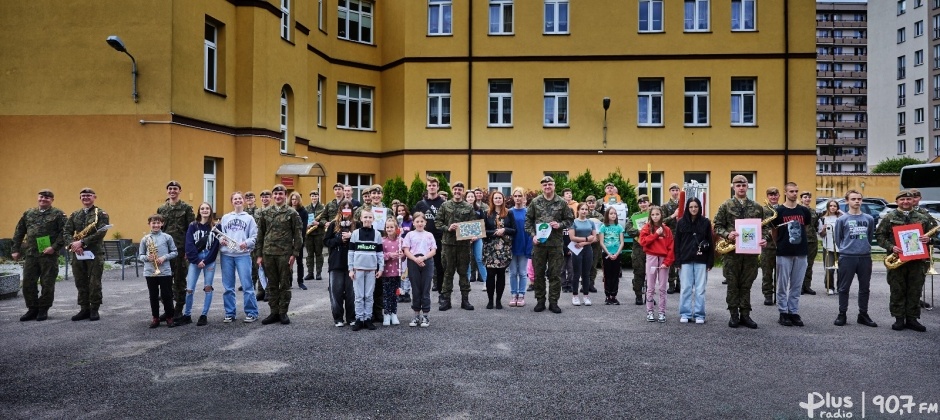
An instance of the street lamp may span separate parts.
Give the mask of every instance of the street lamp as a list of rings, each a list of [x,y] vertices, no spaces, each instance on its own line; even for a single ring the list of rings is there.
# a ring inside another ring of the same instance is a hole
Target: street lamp
[[[133,90],[132,94],[135,104],[140,99],[137,90],[137,68],[136,61],[132,55],[127,50],[122,40],[117,35],[111,35],[105,40],[108,44],[117,51],[124,53],[131,58],[132,62]]]
[[[603,134],[603,145],[605,149],[607,146],[607,112],[609,108],[610,104],[610,97],[604,97],[603,100],[604,115]]]

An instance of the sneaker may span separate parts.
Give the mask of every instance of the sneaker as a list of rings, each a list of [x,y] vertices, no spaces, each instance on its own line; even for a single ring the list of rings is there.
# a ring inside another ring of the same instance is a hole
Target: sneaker
[[[612,303],[610,297],[611,296],[605,296],[605,299],[604,304],[607,305],[611,305]]]
[[[584,296],[583,301],[584,306],[591,306],[592,304],[592,303],[588,296]]]
[[[799,314],[791,314],[790,317],[791,322],[793,326],[801,327],[805,325],[802,320]]]
[[[696,324],[703,324],[705,323],[705,319],[703,318],[696,318],[695,321]]]
[[[835,290],[833,289],[828,289],[827,291],[827,295],[833,295],[835,294]]]
[[[339,320],[340,321],[335,321],[334,327],[344,327],[345,323],[343,321]]]
[[[410,326],[408,327],[417,327],[421,321],[420,318],[420,316],[415,316],[408,325]]]
[[[207,316],[205,315],[200,315],[196,324],[198,326],[203,326],[207,325]]]
[[[234,320],[235,319],[234,316],[225,316],[223,320],[223,323],[232,323]]]
[[[430,323],[428,315],[423,315],[421,319],[420,327],[429,327]]]
[[[149,325],[149,328],[156,328],[160,326],[160,321],[158,317],[154,317]]]
[[[391,324],[391,319],[390,314],[383,314],[383,326],[390,326]]]
[[[614,305],[620,305],[620,303],[615,296],[611,296],[611,304]]]
[[[391,325],[395,326],[396,325],[400,325],[400,322],[397,316],[397,314],[392,314],[390,315]]]
[[[659,323],[665,323],[666,321],[666,317],[664,313],[660,312],[657,319]]]
[[[256,321],[257,321],[257,316],[248,315],[244,318],[243,322],[246,323],[252,323]]]
[[[376,330],[377,327],[374,324],[371,319],[367,319],[364,323],[366,328],[369,330]]]
[[[581,301],[579,297],[577,296],[573,296],[572,299],[572,305],[575,306],[579,306],[581,305]]]
[[[525,305],[525,300],[524,295],[519,295],[516,305],[518,307],[524,307]]]
[[[364,322],[361,320],[356,320],[354,324],[352,326],[351,330],[355,332],[358,331],[360,331],[363,327],[364,329]]]
[[[646,318],[648,322],[655,322],[655,319],[652,311],[648,311],[647,314]]]
[[[689,322],[689,318],[683,316],[683,317],[680,318],[679,322],[682,323],[687,323]]]
[[[305,284],[301,283],[299,283],[298,286],[301,290],[308,290],[308,288]]]
[[[508,304],[508,306],[513,307],[515,307],[517,302],[517,296],[513,294]]]

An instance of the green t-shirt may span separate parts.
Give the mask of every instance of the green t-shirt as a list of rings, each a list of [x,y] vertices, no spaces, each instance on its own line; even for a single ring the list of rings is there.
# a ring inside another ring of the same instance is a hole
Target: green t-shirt
[[[603,244],[609,254],[616,253],[622,242],[620,236],[624,231],[623,227],[617,224],[611,225],[603,225],[598,232],[604,236]]]

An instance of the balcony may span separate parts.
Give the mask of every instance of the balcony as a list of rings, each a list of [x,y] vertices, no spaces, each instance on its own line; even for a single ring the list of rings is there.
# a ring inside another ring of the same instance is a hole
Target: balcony
[[[837,121],[833,123],[835,128],[853,128],[851,129],[866,128],[867,126],[867,122],[843,121]]]
[[[867,95],[867,88],[817,88],[817,95]]]
[[[836,28],[863,28],[867,27],[867,21],[841,20],[827,21],[823,21],[817,20],[816,27],[821,29]]]
[[[843,104],[817,104],[817,112],[867,112],[867,106],[861,105]]]
[[[833,37],[833,45],[863,45],[867,44],[867,38],[859,37]]]
[[[817,159],[816,159],[818,163],[850,163],[867,162],[867,155],[839,155],[835,156],[825,155],[817,155]]]
[[[865,146],[867,143],[866,139],[861,139],[842,137],[833,139],[831,138],[817,138],[816,146]]]

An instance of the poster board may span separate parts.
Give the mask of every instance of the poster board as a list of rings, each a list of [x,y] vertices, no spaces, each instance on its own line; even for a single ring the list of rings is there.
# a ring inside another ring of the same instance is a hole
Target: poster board
[[[735,252],[738,254],[761,254],[761,249],[759,242],[762,238],[761,223],[761,219],[755,218],[751,219],[739,219],[735,220],[735,230],[738,234],[735,243]]]
[[[469,240],[473,238],[482,238],[486,237],[484,222],[482,219],[472,221],[457,223],[456,236],[456,240]]]
[[[909,225],[895,226],[892,228],[896,246],[901,248],[902,252],[898,255],[901,262],[928,258],[926,247],[924,243],[920,242],[920,239],[923,235],[922,224],[907,224]]]

